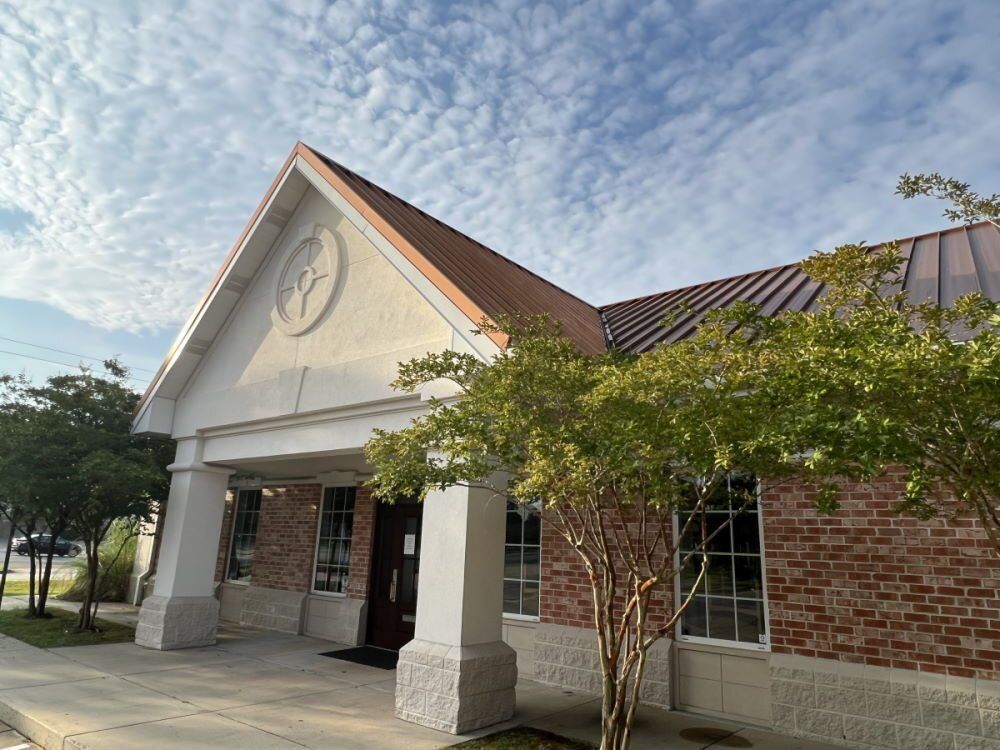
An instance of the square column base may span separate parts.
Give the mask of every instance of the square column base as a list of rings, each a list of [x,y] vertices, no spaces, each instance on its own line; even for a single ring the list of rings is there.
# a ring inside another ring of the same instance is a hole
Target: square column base
[[[167,650],[214,645],[216,641],[216,632],[219,616],[219,601],[213,597],[169,597],[153,595],[145,599],[140,610],[135,639],[137,645],[158,650]]]
[[[465,733],[510,719],[514,713],[517,672],[515,651],[503,641],[469,646],[450,646],[422,640],[412,640],[401,649],[397,666],[396,703],[396,716],[401,719],[453,734]]]

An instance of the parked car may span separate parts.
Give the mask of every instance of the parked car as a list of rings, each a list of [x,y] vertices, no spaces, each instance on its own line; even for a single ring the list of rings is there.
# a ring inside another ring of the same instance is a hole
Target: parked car
[[[82,551],[80,545],[60,537],[55,538],[54,545],[52,536],[48,534],[34,534],[32,538],[36,551],[40,554],[47,554],[52,544],[55,555],[75,557]],[[13,546],[18,555],[25,556],[29,554],[29,548],[27,539],[23,537],[14,540]]]

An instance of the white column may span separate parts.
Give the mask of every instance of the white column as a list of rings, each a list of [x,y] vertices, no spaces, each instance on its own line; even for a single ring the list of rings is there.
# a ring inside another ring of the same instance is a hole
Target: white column
[[[502,641],[502,587],[506,500],[489,490],[456,487],[429,493],[424,503],[415,639],[402,648],[397,669],[396,714],[399,718],[453,733],[463,733],[509,719],[513,713],[517,672],[515,651]]]
[[[153,595],[144,600],[140,613],[135,642],[139,645],[164,650],[215,644],[219,605],[214,595],[214,576],[225,505],[225,499],[230,469],[192,462],[171,464],[168,468],[172,477],[161,540]]]

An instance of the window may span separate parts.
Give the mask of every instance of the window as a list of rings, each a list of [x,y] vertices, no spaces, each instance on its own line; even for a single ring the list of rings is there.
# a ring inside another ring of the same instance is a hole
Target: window
[[[541,504],[538,500],[524,505],[509,500],[507,504],[503,607],[504,614],[537,617],[539,613]]]
[[[321,510],[313,588],[317,592],[343,593],[347,590],[356,492],[356,487],[329,487],[325,491]]]
[[[233,521],[233,531],[226,577],[230,581],[250,583],[254,552],[259,520],[262,494],[262,490],[241,490],[237,492],[236,506]]]
[[[732,519],[708,544],[708,568],[700,590],[682,617],[680,631],[682,637],[727,641],[765,647],[768,642],[759,511],[756,480],[749,477],[731,477],[717,498],[712,500],[706,512],[708,535]],[[701,567],[702,555],[696,554],[679,576],[679,592],[682,599],[690,592]],[[700,522],[696,518],[678,544],[682,556],[696,548],[701,540]],[[678,529],[682,529],[687,515],[678,513]],[[752,503],[740,513],[735,512],[749,499]]]

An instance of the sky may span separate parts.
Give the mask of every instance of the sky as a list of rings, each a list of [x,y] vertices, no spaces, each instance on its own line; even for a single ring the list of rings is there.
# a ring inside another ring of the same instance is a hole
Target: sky
[[[82,362],[118,355],[143,388],[296,141],[308,144],[592,303],[600,304],[796,260],[844,242],[885,240],[943,228],[942,205],[892,195],[902,172],[941,171],[986,192],[1000,191],[1000,43],[1000,4],[996,0],[785,2],[716,0],[448,3],[388,2],[176,2],[0,0],[0,372],[22,371],[39,379]]]

